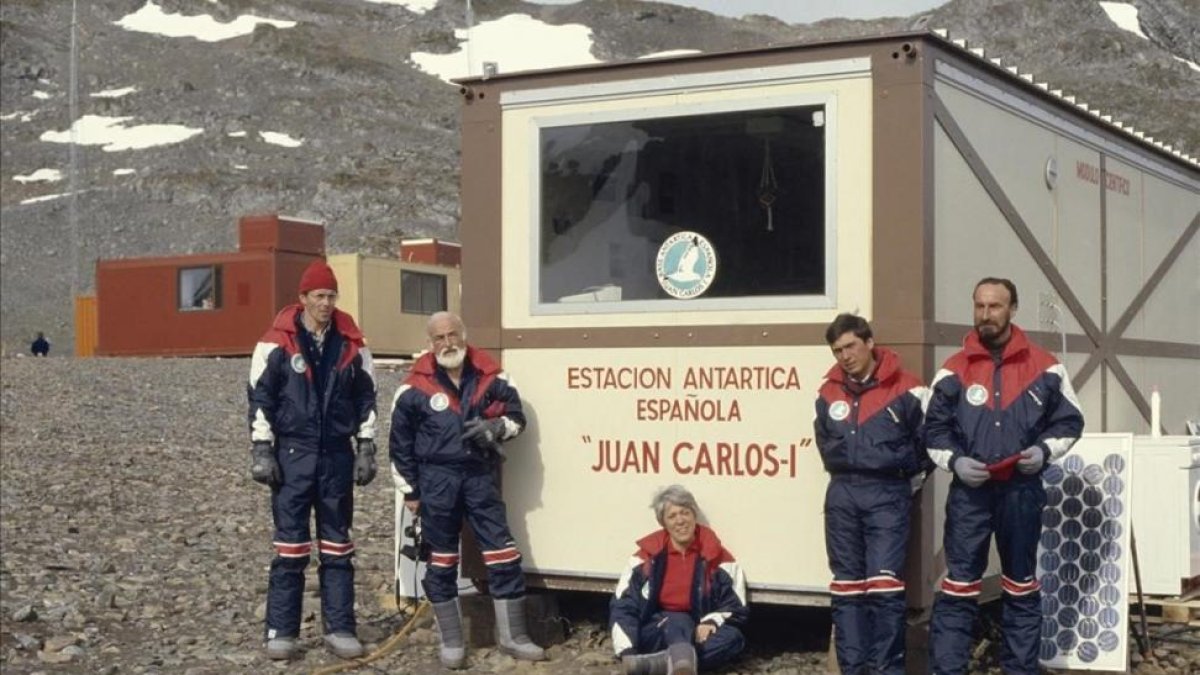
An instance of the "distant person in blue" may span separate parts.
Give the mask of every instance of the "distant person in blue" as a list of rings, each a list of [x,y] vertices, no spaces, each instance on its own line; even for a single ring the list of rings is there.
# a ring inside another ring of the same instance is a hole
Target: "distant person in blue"
[[[45,338],[44,333],[39,331],[35,339],[31,345],[31,352],[34,357],[44,357],[48,356],[50,346],[50,342]]]

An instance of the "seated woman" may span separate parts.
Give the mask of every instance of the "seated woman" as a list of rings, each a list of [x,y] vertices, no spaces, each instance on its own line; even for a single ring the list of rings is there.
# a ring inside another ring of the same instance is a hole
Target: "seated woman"
[[[680,485],[672,485],[656,493],[651,504],[661,528],[641,538],[619,581],[609,609],[613,648],[627,675],[684,675],[718,667],[739,656],[746,644],[740,629],[748,619],[745,580],[739,565],[710,528],[697,524],[698,507],[692,494]]]

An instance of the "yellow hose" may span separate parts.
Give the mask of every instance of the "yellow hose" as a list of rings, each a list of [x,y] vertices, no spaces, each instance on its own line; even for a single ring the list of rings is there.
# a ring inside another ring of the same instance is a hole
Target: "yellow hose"
[[[381,658],[388,652],[405,636],[415,627],[417,621],[430,606],[430,602],[426,599],[419,604],[411,618],[391,637],[374,651],[366,656],[336,664],[313,671],[312,675],[328,675],[361,667]]]

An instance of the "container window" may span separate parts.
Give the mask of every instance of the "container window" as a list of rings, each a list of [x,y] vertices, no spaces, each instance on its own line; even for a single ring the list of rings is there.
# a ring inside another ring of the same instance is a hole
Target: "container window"
[[[221,305],[221,266],[216,266],[180,268],[178,275],[178,309],[182,311],[202,311],[219,309]]]
[[[401,284],[402,312],[406,313],[430,315],[447,309],[446,298],[446,279],[445,275],[407,271],[401,271]]]
[[[679,302],[682,296],[701,307],[712,298],[759,298],[768,304],[770,297],[822,296],[827,293],[827,190],[826,105],[819,104],[545,127],[539,128],[540,163],[537,295],[540,306],[575,307],[581,312],[604,310],[567,303],[618,303],[610,311],[637,301]],[[701,292],[687,296],[688,282],[705,273],[715,255],[714,274],[704,280]],[[674,247],[672,236],[682,232],[696,233],[702,238],[686,237],[682,250]],[[661,304],[641,302],[645,310]],[[672,279],[685,282],[671,288]]]

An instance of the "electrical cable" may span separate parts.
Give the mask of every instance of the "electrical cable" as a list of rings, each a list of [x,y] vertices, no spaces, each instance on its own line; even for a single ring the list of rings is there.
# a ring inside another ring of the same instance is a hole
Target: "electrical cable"
[[[398,631],[371,653],[365,656],[329,666],[313,671],[312,675],[326,675],[361,668],[381,658],[394,648],[416,625],[418,619],[432,606],[427,599],[420,603],[409,620]]]
[[[413,614],[401,628],[371,653],[365,656],[329,666],[313,671],[312,675],[326,675],[361,668],[381,658],[394,648],[416,625],[419,618],[433,605],[425,598],[420,600]],[[419,599],[418,574],[418,568],[421,563],[420,549],[421,543],[418,536],[414,536],[414,549],[413,584],[414,594],[411,599],[415,601]],[[400,531],[402,537],[404,532],[404,518],[406,509],[402,509],[400,519]],[[400,597],[399,588],[394,585],[394,596],[398,607]],[[414,522],[414,534],[419,529]]]

